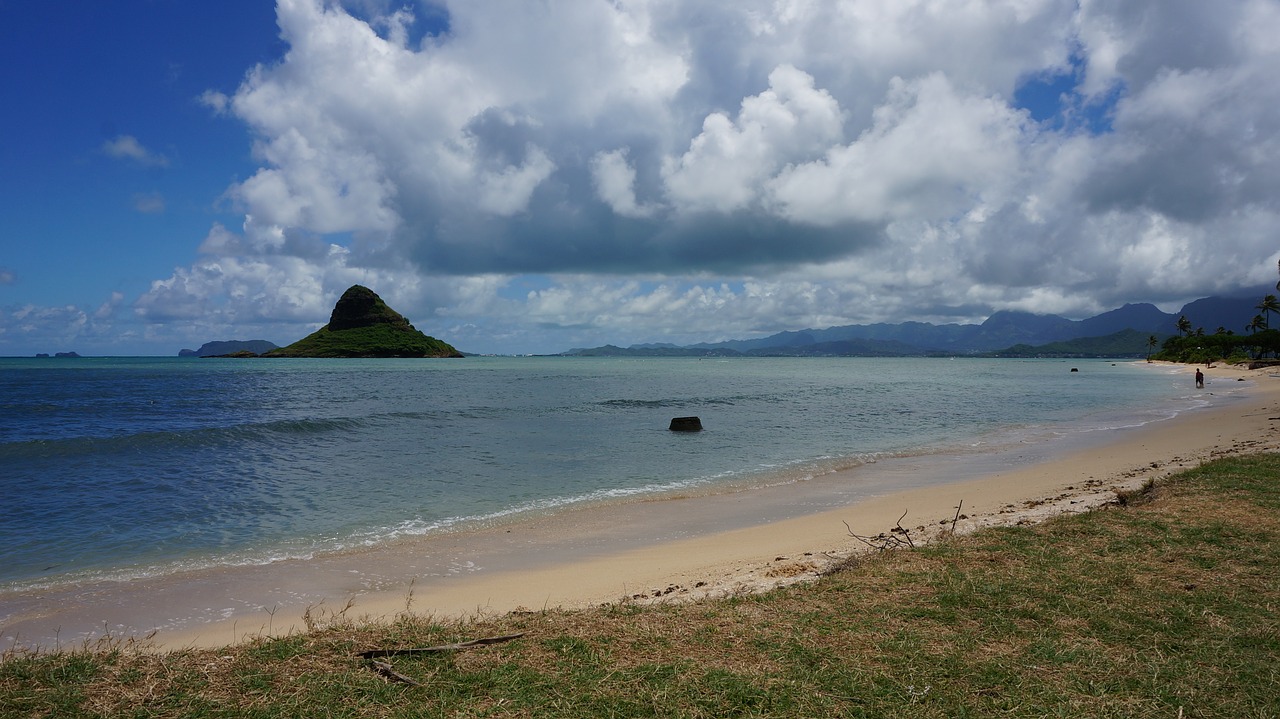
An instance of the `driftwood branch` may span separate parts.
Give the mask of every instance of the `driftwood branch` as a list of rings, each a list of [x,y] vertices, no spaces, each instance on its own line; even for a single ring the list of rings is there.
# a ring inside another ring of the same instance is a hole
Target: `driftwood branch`
[[[951,527],[951,535],[955,533],[957,523],[960,516],[961,509],[963,504],[963,500],[960,501],[956,509],[956,511]]]
[[[901,523],[907,514],[905,510],[903,515],[899,518],[894,528],[888,533],[881,533],[875,536],[860,535],[854,532],[848,523],[844,522],[848,535],[879,551],[904,547],[914,548],[915,546],[908,529],[902,527]]]
[[[514,634],[482,638],[463,642],[421,648],[389,649],[370,650],[360,653],[359,656],[367,659],[423,653],[434,653],[466,649],[510,641],[524,636],[523,632]]]
[[[391,665],[387,663],[378,661],[372,661],[371,663],[375,670],[391,679],[411,685],[421,687],[423,684],[410,677],[395,671]]]
[[[906,516],[909,510],[904,510],[904,513],[900,517],[892,532],[900,533],[910,547],[914,549],[914,544],[910,536],[910,531],[901,526],[901,522]]]
[[[420,687],[424,685],[412,678],[398,672],[387,662],[377,661],[375,657],[387,657],[412,654],[444,652],[471,648],[514,640],[525,635],[521,632],[516,634],[488,637],[462,642],[436,646],[419,648],[371,650],[359,653],[360,657],[370,660],[370,664],[374,670],[393,680]]]

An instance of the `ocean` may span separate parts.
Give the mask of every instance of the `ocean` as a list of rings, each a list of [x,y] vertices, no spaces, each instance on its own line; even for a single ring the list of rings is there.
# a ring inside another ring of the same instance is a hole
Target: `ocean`
[[[511,521],[592,503],[617,503],[674,494],[733,492],[792,483],[891,457],[984,451],[989,448],[1143,424],[1203,405],[1203,395],[1181,371],[1137,362],[1082,360],[796,358],[751,359],[530,357],[435,360],[258,360],[149,358],[0,359],[0,485],[5,517],[0,524],[0,604],[6,592],[167,575],[188,569],[259,564],[374,546],[401,538]],[[671,417],[700,416],[703,432],[670,432]]]

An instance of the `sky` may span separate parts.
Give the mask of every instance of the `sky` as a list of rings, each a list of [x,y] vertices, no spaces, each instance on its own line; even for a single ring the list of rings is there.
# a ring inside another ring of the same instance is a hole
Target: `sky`
[[[576,347],[748,339],[787,330],[882,322],[975,323],[1002,309],[1084,318],[1135,301],[1174,311],[1187,301],[1275,283],[1280,242],[1280,0],[327,0],[0,0],[0,356],[76,351],[83,355],[173,355],[211,340],[262,339],[285,345],[324,325],[339,295],[353,283],[368,286],[423,331],[470,353],[558,353]]]

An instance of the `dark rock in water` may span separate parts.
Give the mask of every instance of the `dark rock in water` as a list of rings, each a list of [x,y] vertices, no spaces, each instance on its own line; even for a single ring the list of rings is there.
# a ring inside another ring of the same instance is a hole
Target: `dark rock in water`
[[[1077,372],[1079,371],[1078,368],[1071,368],[1070,372]]]
[[[267,352],[263,357],[372,358],[463,357],[461,353],[449,344],[420,332],[400,314],[386,305],[378,295],[366,287],[354,285],[345,292],[334,307],[329,323],[310,335],[290,345]]]
[[[702,431],[702,425],[699,417],[695,416],[689,417],[677,417],[672,419],[669,426],[669,431]]]

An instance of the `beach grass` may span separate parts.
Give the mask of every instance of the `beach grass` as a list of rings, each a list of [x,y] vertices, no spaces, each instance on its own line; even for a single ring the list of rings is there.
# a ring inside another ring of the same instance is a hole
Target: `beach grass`
[[[310,615],[308,632],[220,649],[149,652],[111,641],[58,653],[9,652],[0,663],[0,717],[958,717],[1280,717],[1280,454],[1223,458],[1156,483],[1104,509],[1030,525],[991,529],[909,550],[887,551],[844,562],[817,581],[768,591],[683,603],[622,602],[586,611],[532,611],[460,621],[436,621],[407,613],[390,622],[360,622],[344,608]],[[520,632],[518,639],[467,649],[381,658],[420,687],[388,677],[358,655],[368,649],[430,646]]]

